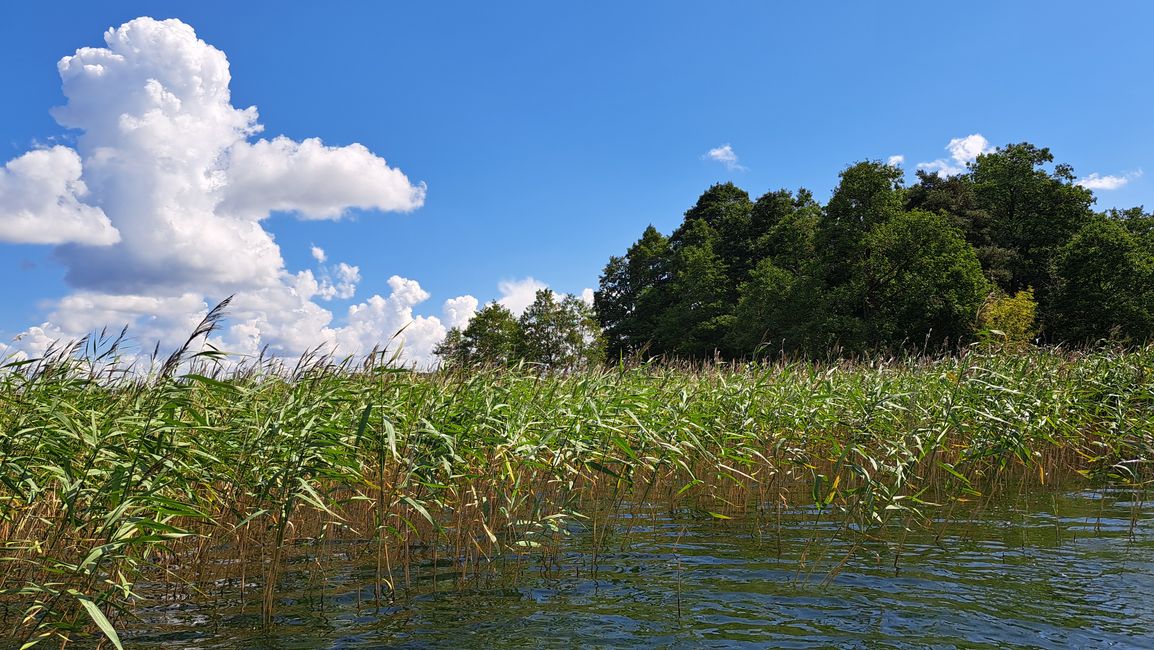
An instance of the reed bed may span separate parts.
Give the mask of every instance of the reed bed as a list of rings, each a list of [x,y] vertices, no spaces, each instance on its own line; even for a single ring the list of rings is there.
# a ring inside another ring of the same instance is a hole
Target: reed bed
[[[7,364],[0,373],[0,605],[7,634],[22,645],[59,644],[89,634],[119,648],[117,627],[130,626],[140,584],[177,600],[224,589],[261,604],[263,620],[272,620],[285,565],[307,556],[323,581],[326,558],[352,553],[373,568],[373,600],[389,602],[411,588],[416,561],[429,562],[458,584],[467,584],[500,558],[555,554],[569,532],[580,527],[605,540],[611,515],[640,504],[660,503],[718,521],[754,513],[769,520],[787,508],[805,507],[850,535],[873,538],[927,524],[957,503],[1021,484],[1047,484],[1071,475],[1143,487],[1151,481],[1154,452],[1154,347],[1084,351],[1046,349],[816,363],[799,361],[729,365],[644,364],[566,374],[529,367],[422,373],[396,368],[379,354],[359,363],[306,355],[291,369],[263,361],[226,371],[212,353],[189,357],[184,349],[154,372],[128,372],[106,348],[100,355],[72,347],[40,360]]]

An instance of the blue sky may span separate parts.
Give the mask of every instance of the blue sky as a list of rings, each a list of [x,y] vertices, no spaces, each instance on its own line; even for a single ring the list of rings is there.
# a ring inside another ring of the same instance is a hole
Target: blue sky
[[[509,283],[532,277],[557,291],[577,293],[594,286],[609,255],[621,253],[650,222],[668,233],[710,183],[732,180],[755,196],[772,189],[805,187],[827,200],[840,170],[853,161],[902,155],[910,177],[917,163],[950,159],[949,141],[980,133],[991,146],[1024,141],[1048,147],[1082,177],[1098,174],[1127,180],[1121,188],[1097,191],[1098,207],[1154,205],[1154,130],[1151,120],[1154,6],[1147,3],[999,2],[967,4],[824,2],[339,3],[261,4],[154,2],[5,4],[0,10],[0,33],[9,55],[0,70],[0,165],[57,145],[78,150],[90,202],[101,193],[88,148],[48,113],[66,102],[56,61],[82,47],[105,47],[104,32],[140,16],[179,19],[228,59],[232,107],[257,106],[262,131],[248,140],[318,138],[331,149],[316,164],[333,165],[357,142],[427,192],[417,208],[375,199],[384,210],[361,209],[364,187],[323,198],[342,210],[343,217],[302,219],[274,208],[308,203],[264,201],[274,214],[258,222],[279,248],[277,291],[286,292],[306,269],[324,286],[300,305],[271,298],[242,307],[238,322],[254,313],[260,338],[291,352],[307,338],[285,333],[327,327],[354,352],[407,317],[423,316],[409,344],[426,357],[433,338],[454,322],[441,303],[467,294],[481,303],[516,291]],[[187,322],[178,313],[254,283],[250,276],[224,274],[197,287],[194,280],[166,281],[157,265],[138,283],[96,281],[119,252],[97,260],[11,235],[0,246],[1,285],[0,342],[47,322],[41,336],[73,334],[105,317],[131,321],[139,337],[173,335]],[[380,316],[342,339],[351,307]],[[338,290],[341,262],[358,269],[354,290]],[[0,193],[0,222],[17,192],[10,170],[8,194]],[[728,144],[737,163],[711,159],[707,153]],[[76,156],[54,149],[53,170],[65,169]],[[302,308],[311,316],[294,321],[270,322]],[[84,94],[125,92],[123,88],[85,87]],[[127,229],[108,205],[108,219],[128,238]],[[408,292],[407,303],[373,303]],[[313,245],[326,251],[323,265],[310,254]],[[248,330],[223,343],[235,348]],[[392,275],[420,284],[392,283]],[[148,313],[153,296],[160,315]]]

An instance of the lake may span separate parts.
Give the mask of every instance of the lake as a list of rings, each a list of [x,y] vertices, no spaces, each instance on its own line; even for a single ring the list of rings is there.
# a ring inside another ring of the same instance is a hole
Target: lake
[[[592,531],[576,524],[556,553],[498,559],[484,575],[462,579],[453,567],[427,560],[407,592],[377,608],[373,593],[374,564],[353,546],[323,549],[324,562],[304,551],[285,572],[274,627],[261,630],[259,585],[251,584],[243,601],[233,583],[189,599],[140,608],[140,620],[120,623],[127,648],[492,648],[497,647],[782,648],[1005,648],[1154,648],[1154,507],[1127,489],[1032,490],[1030,494],[959,506],[944,519],[906,533],[892,529],[880,539],[845,532],[833,516],[806,509],[759,513],[724,521],[691,509],[672,512],[656,504],[634,505],[630,516],[615,517],[595,556]]]

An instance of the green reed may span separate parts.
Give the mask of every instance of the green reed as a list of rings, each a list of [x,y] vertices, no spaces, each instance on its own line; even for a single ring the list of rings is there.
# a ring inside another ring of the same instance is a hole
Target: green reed
[[[179,353],[152,371],[125,368],[106,344],[63,348],[32,362],[8,363],[0,373],[0,600],[9,634],[28,646],[95,634],[120,647],[115,628],[130,626],[140,580],[168,585],[173,593],[204,593],[220,577],[244,598],[259,599],[264,622],[272,621],[281,571],[291,556],[308,552],[322,569],[331,542],[353,542],[374,569],[377,605],[409,589],[417,557],[448,566],[461,584],[473,579],[499,558],[540,555],[546,561],[574,526],[590,530],[595,546],[608,543],[608,516],[641,503],[664,503],[721,520],[751,513],[770,519],[784,508],[809,507],[815,520],[838,521],[847,535],[873,537],[925,524],[955,503],[1020,485],[1049,483],[1075,475],[1139,486],[1150,483],[1154,443],[1154,346],[1131,350],[991,352],[975,350],[957,356],[884,358],[826,363],[790,361],[736,365],[645,364],[574,373],[546,373],[530,366],[422,373],[397,368],[383,353],[357,363],[308,354],[291,367],[266,359],[226,370],[219,355]],[[243,593],[250,583],[262,584],[259,593]]]

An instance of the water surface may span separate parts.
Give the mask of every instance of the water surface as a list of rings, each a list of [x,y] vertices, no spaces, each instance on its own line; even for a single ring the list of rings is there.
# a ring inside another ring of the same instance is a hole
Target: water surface
[[[503,561],[481,578],[460,582],[451,567],[425,566],[406,595],[379,608],[373,604],[373,565],[354,550],[327,549],[326,563],[302,561],[285,574],[275,627],[265,632],[259,624],[259,589],[253,585],[246,600],[225,593],[142,609],[140,621],[124,624],[129,648],[537,648],[541,647],[730,648],[951,648],[1154,648],[1154,509],[1130,492],[1110,489],[1041,493],[960,509],[928,529],[876,539],[836,532],[837,523],[810,510],[756,516],[723,521],[692,511],[670,512],[658,505],[638,506],[632,516],[618,518],[593,562],[593,533],[578,526],[555,557]]]

